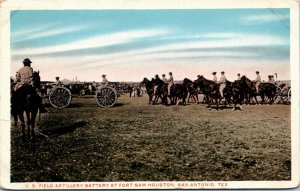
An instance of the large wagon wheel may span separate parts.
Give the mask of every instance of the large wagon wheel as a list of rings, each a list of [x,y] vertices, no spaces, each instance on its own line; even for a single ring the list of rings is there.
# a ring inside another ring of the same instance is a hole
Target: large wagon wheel
[[[64,87],[56,87],[52,89],[51,90],[49,93],[49,101],[50,103],[53,107],[61,109],[67,107],[70,103],[72,99],[72,95],[69,89],[68,89]]]
[[[101,107],[106,108],[112,107],[116,102],[117,100],[117,93],[115,89],[111,87],[103,87],[96,91],[96,95],[95,96],[97,104]]]

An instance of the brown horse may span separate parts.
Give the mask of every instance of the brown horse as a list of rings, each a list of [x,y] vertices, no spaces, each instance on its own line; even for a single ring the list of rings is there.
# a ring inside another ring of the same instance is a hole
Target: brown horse
[[[204,98],[206,102],[207,106],[207,107],[211,108],[210,106],[213,100],[215,101],[218,110],[219,108],[219,102],[221,98],[221,96],[219,90],[219,84],[216,83],[203,77],[204,76],[199,76],[197,80],[194,81],[194,83],[196,86],[196,87],[200,88],[200,89],[204,95]]]
[[[240,87],[242,91],[243,91],[245,95],[244,94],[246,104],[250,104],[250,103],[253,98],[255,99],[256,104],[258,104],[257,97],[255,97],[259,94],[256,93],[256,89],[255,85],[256,83],[247,78],[245,75],[243,75],[240,80],[240,86],[242,87]]]
[[[184,88],[186,88],[188,92],[187,101],[185,102],[190,102],[188,101],[192,98],[193,99],[195,103],[199,104],[198,91],[197,87],[195,86],[194,82],[193,82],[190,80],[186,78],[183,80],[183,84]]]
[[[38,95],[35,89],[39,89],[40,85],[40,79],[39,72],[34,72],[32,78],[33,86],[29,85],[25,85],[21,87],[16,91],[12,93],[11,104],[11,108],[12,112],[10,112],[14,115],[14,119],[17,120],[17,115],[21,122],[22,134],[22,140],[24,141],[26,140],[26,136],[25,127],[26,127],[24,117],[24,112],[26,113],[27,123],[27,134],[28,138],[35,138],[35,122],[39,107],[41,103],[41,99]],[[17,124],[16,120],[14,124]]]

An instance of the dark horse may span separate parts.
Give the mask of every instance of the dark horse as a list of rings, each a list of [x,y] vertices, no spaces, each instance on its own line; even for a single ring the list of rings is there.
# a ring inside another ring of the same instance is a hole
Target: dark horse
[[[142,82],[140,84],[145,86],[146,88],[147,93],[149,98],[149,106],[152,102],[152,104],[156,103],[157,99],[158,99],[159,93],[161,88],[157,88],[157,91],[155,95],[154,96],[154,91],[155,81],[152,77],[151,81],[146,78],[144,78]],[[154,101],[153,99],[154,97]]]
[[[187,102],[189,102],[190,98],[193,98],[194,102],[198,104],[199,104],[198,94],[198,90],[195,84],[190,80],[186,78],[184,78],[183,83],[184,88],[187,89],[188,93],[187,100]]]
[[[241,81],[239,80],[235,80],[237,81],[232,82],[231,86],[232,98],[233,105],[233,109],[232,109],[233,111],[236,110],[236,107],[238,103],[239,105],[240,110],[242,110],[242,103],[244,99],[244,95],[245,95],[241,86]]]
[[[261,98],[263,103],[265,102],[265,98],[266,96],[269,100],[269,102],[267,103],[271,104],[274,102],[274,98],[276,94],[276,87],[274,84],[268,83],[261,83],[259,86],[259,91],[257,94],[255,86],[255,82],[253,82],[245,76],[242,76],[240,81],[242,90],[245,92],[246,102],[249,103],[250,103],[251,98],[255,97],[256,104],[258,104],[258,102],[256,97],[258,94]]]
[[[21,120],[22,134],[22,139],[26,141],[25,124],[24,116],[24,112],[26,113],[27,123],[27,134],[28,138],[32,137],[34,140],[35,136],[35,122],[39,107],[41,103],[41,99],[38,95],[36,91],[36,89],[40,89],[40,79],[39,72],[34,72],[32,78],[33,86],[29,85],[25,85],[19,88],[17,91],[13,92],[11,100],[11,105],[12,113],[14,116],[15,121],[18,115],[20,122]],[[15,124],[17,124],[16,120]]]
[[[204,95],[204,100],[206,101],[207,107],[211,108],[210,107],[210,103],[211,105],[212,100],[215,100],[216,105],[218,110],[218,106],[219,100],[221,97],[219,90],[219,85],[216,83],[212,81],[205,78],[201,75],[202,76],[199,76],[197,80],[194,81],[194,83],[196,86],[196,87],[200,88],[200,89]]]

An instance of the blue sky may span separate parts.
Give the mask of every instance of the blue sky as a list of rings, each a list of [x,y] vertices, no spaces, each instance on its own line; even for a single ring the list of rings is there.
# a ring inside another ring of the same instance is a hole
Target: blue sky
[[[250,78],[254,78],[256,69],[260,71],[265,80],[268,74],[278,73],[279,79],[290,79],[290,63],[289,59],[290,49],[290,24],[289,9],[198,9],[196,10],[87,10],[83,11],[67,10],[11,11],[11,57],[12,65],[11,70],[12,76],[22,65],[22,60],[28,57],[33,61],[32,68],[40,71],[42,80],[53,80],[56,75],[72,80],[76,77],[82,81],[101,81],[101,74],[107,74],[110,81],[139,81],[144,77],[152,77],[156,74],[160,75],[172,71],[176,80],[182,80],[185,76],[194,80],[199,73],[211,79],[211,72],[215,71],[219,73],[224,70],[229,80],[234,80],[238,72],[246,75]]]

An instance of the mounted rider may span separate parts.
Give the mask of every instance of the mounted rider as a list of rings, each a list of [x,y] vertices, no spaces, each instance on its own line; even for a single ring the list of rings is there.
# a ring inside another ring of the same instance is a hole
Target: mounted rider
[[[158,86],[160,85],[161,79],[160,80],[159,75],[156,74],[154,80],[154,89],[153,94],[155,95],[157,91]]]
[[[162,74],[162,81],[165,83],[167,83],[167,79],[165,75],[166,74]]]
[[[170,96],[170,91],[173,84],[174,86],[174,81],[172,72],[169,72],[169,79],[167,80],[168,86],[168,96]]]
[[[256,75],[257,75],[255,80],[253,81],[257,84],[255,84],[257,94],[258,92],[259,94],[259,86],[261,83],[261,76],[259,75],[259,71],[256,71]]]
[[[28,58],[25,58],[23,61],[24,66],[20,69],[19,70],[16,75],[16,84],[14,88],[16,94],[17,93],[19,89],[26,86],[33,86],[32,75],[33,77],[33,69],[31,66],[32,61]],[[40,113],[44,113],[47,112],[42,103],[42,98],[38,95],[37,91],[40,91],[35,89],[34,90],[33,94],[35,94],[37,95],[37,99],[39,99],[39,109]]]
[[[213,80],[212,81],[216,83],[218,82],[216,74],[216,72],[212,72],[213,78]]]
[[[268,81],[266,82],[276,85],[276,82],[274,78],[274,75],[269,75],[268,77]]]
[[[226,73],[223,71],[222,70],[220,79],[218,83],[219,84],[220,84],[219,90],[221,95],[221,99],[222,98],[224,97],[223,90],[225,89],[227,80],[224,74]]]
[[[239,72],[237,75],[237,80],[241,80],[241,77]]]

